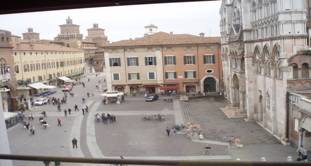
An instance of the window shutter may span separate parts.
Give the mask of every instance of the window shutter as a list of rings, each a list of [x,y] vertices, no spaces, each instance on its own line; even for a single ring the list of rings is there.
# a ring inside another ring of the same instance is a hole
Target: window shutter
[[[193,78],[196,78],[196,71],[194,71],[193,74]]]
[[[112,66],[112,59],[110,57],[109,61],[109,65]]]
[[[138,72],[137,74],[137,80],[141,79],[140,78],[140,74]]]
[[[184,73],[186,79],[187,78],[188,78],[186,70]]]
[[[130,62],[129,64],[130,58],[127,58],[127,65],[130,66]]]
[[[176,56],[173,56],[173,64],[177,65],[176,64]]]
[[[175,71],[174,73],[174,77],[176,80],[177,76],[177,73]]]
[[[193,56],[193,64],[197,63],[196,62],[195,56]]]
[[[165,78],[168,79],[168,72],[165,72]]]
[[[215,55],[212,55],[212,63],[215,64]]]
[[[154,58],[154,65],[157,65],[156,57],[152,57]]]
[[[164,60],[164,64],[167,65],[167,57],[165,55]]]
[[[128,80],[131,80],[131,75],[132,74],[128,73]]]
[[[136,59],[136,65],[139,66],[139,59],[138,58],[134,58]]]
[[[186,56],[184,56],[184,64],[188,64],[186,62]]]
[[[147,57],[145,57],[145,65],[147,66],[148,65],[147,62]]]

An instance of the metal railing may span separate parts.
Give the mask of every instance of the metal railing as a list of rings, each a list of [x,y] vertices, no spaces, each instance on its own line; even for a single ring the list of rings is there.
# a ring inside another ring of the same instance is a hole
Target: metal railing
[[[282,166],[305,165],[310,165],[310,162],[293,162],[295,161],[287,162],[270,162],[264,161],[260,162],[236,161],[206,161],[184,160],[178,160],[148,159],[141,158],[133,159],[119,159],[106,157],[104,158],[91,158],[71,157],[49,156],[25,155],[0,154],[0,159],[9,160],[37,161],[39,162],[46,163],[53,162],[57,165],[61,165],[61,163],[77,163],[100,164],[104,164],[127,165],[177,165],[206,166],[271,166]]]

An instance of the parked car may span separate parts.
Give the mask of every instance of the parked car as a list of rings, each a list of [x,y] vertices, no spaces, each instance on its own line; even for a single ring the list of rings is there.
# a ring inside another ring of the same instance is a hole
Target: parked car
[[[159,99],[159,96],[155,94],[154,95],[150,95],[146,97],[145,96],[145,101],[148,102],[150,102],[155,101]]]
[[[34,105],[39,106],[43,105],[48,103],[48,98],[40,97],[41,98],[36,98],[34,101]]]

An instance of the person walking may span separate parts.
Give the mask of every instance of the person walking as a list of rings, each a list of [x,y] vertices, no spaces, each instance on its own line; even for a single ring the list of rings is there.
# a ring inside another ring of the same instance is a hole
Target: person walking
[[[75,107],[75,111],[79,111],[78,106],[76,103],[74,109]]]
[[[88,113],[88,106],[86,104],[85,109],[86,113]]]
[[[31,125],[30,128],[30,133],[31,135],[35,135],[35,129],[33,125]]]
[[[71,114],[71,109],[69,107],[68,112],[70,116]]]
[[[72,139],[72,143],[73,149],[75,148],[79,148],[78,147],[77,145],[78,141],[75,137]]]
[[[64,113],[65,117],[67,117],[67,110],[65,108]]]
[[[59,118],[57,118],[57,121],[58,125],[57,126],[61,127],[62,126],[61,119]]]
[[[170,130],[167,126],[166,130],[167,136],[170,136]]]

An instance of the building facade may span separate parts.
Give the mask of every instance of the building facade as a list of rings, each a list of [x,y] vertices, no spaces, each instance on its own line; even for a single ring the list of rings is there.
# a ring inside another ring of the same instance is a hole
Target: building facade
[[[108,89],[124,91],[128,93],[146,92],[151,93],[162,93],[175,91],[184,93],[193,94],[208,92],[218,92],[222,90],[222,71],[220,55],[220,42],[218,37],[208,37],[183,34],[177,34],[161,32],[148,34],[146,33],[144,37],[116,42],[108,44],[104,47],[105,51],[105,70],[107,79]]]
[[[16,110],[17,105],[16,94],[16,82],[14,70],[14,60],[12,55],[12,51],[13,47],[11,43],[11,32],[4,30],[0,30],[0,91],[2,98],[2,105],[0,106],[5,112],[10,111]]]
[[[232,110],[246,116],[248,120],[254,120],[280,140],[286,142],[288,139],[286,121],[288,115],[286,109],[286,102],[287,80],[292,78],[292,69],[288,64],[287,60],[301,49],[305,49],[307,45],[307,32],[306,28],[307,8],[307,1],[303,0],[264,0],[223,0],[220,11],[221,19],[220,25],[221,29],[221,41],[222,45],[221,52],[223,63],[225,90],[225,95],[231,104]]]
[[[73,76],[83,74],[84,70],[84,53],[82,50],[49,43],[19,43],[13,50],[14,63],[14,67],[16,75],[17,82],[26,82],[28,83],[46,81],[53,81],[57,79],[57,77],[64,76]]]

